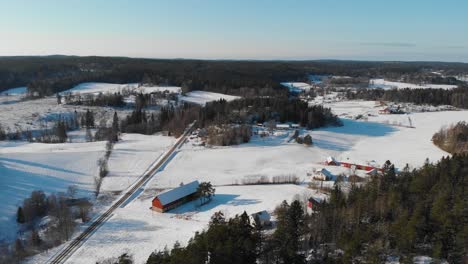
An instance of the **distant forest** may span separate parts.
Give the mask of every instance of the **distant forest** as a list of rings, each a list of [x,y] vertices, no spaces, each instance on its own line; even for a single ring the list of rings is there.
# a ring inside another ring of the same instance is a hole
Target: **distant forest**
[[[461,108],[468,108],[468,85],[460,85],[459,88],[449,90],[439,89],[393,89],[389,90],[377,89],[368,89],[348,90],[346,94],[348,99],[380,100],[396,102],[408,102],[417,104],[442,105],[450,105]]]
[[[224,93],[242,95],[265,95],[286,89],[280,87],[279,83],[283,81],[297,81],[306,80],[308,74],[323,74],[344,75],[354,77],[383,77],[393,79],[403,75],[410,76],[415,76],[428,69],[435,68],[455,74],[468,72],[468,64],[458,63],[424,62],[373,62],[351,61],[268,61],[188,60],[141,59],[118,57],[86,57],[64,56],[49,56],[45,57],[0,57],[0,91],[13,87],[27,86],[30,93],[39,96],[45,96],[66,90],[82,82],[104,82],[119,83],[138,82],[158,84],[167,84],[181,86],[185,92],[192,90],[205,90]],[[445,80],[433,80],[440,83],[448,82]]]

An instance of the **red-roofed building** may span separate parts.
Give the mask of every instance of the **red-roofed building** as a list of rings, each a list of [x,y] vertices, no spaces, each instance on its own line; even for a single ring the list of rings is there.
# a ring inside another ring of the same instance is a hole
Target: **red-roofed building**
[[[199,186],[199,181],[194,181],[189,183],[170,190],[157,195],[152,201],[152,209],[159,212],[165,212],[169,210],[173,209],[179,206],[184,203],[188,202],[196,198],[197,190]]]

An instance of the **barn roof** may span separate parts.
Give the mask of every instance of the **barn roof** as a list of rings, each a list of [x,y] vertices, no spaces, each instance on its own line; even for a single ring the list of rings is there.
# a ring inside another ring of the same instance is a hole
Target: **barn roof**
[[[155,197],[159,199],[159,200],[163,206],[187,196],[192,194],[196,192],[199,185],[199,181],[194,181],[187,184],[178,187],[168,191],[160,194]]]

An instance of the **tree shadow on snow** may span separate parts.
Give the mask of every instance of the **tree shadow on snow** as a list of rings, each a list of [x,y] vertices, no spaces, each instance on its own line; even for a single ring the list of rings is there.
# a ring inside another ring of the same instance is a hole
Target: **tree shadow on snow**
[[[381,123],[375,122],[369,122],[359,121],[348,119],[341,119],[343,126],[339,127],[326,127],[317,130],[320,131],[326,131],[344,134],[355,135],[369,136],[376,137],[388,135],[390,133],[397,131],[397,129],[389,125]]]
[[[45,169],[57,171],[65,173],[81,175],[86,175],[82,173],[58,167],[47,165],[40,163],[28,161],[17,159],[8,158],[0,157],[0,162],[4,161],[5,162],[18,163],[24,165],[37,167]]]
[[[168,213],[175,214],[181,214],[193,212],[194,213],[201,212],[205,212],[213,209],[221,205],[242,206],[259,203],[261,201],[254,199],[236,199],[240,195],[230,194],[215,194],[212,200],[208,203],[204,205],[200,206],[200,202],[198,199],[179,207],[169,211]]]

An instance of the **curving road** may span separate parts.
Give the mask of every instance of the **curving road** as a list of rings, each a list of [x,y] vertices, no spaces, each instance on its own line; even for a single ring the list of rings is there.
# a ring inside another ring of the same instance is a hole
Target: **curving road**
[[[148,179],[152,177],[157,170],[165,163],[174,152],[178,148],[184,143],[187,137],[191,132],[195,126],[196,120],[188,127],[180,138],[176,142],[159,160],[153,167],[146,171],[146,173],[121,197],[107,210],[101,215],[94,220],[80,235],[75,238],[65,247],[59,252],[50,259],[48,263],[55,264],[64,263],[81,245],[87,238],[91,236],[93,232],[99,228],[104,222],[108,220],[114,211],[119,207],[139,189]]]

